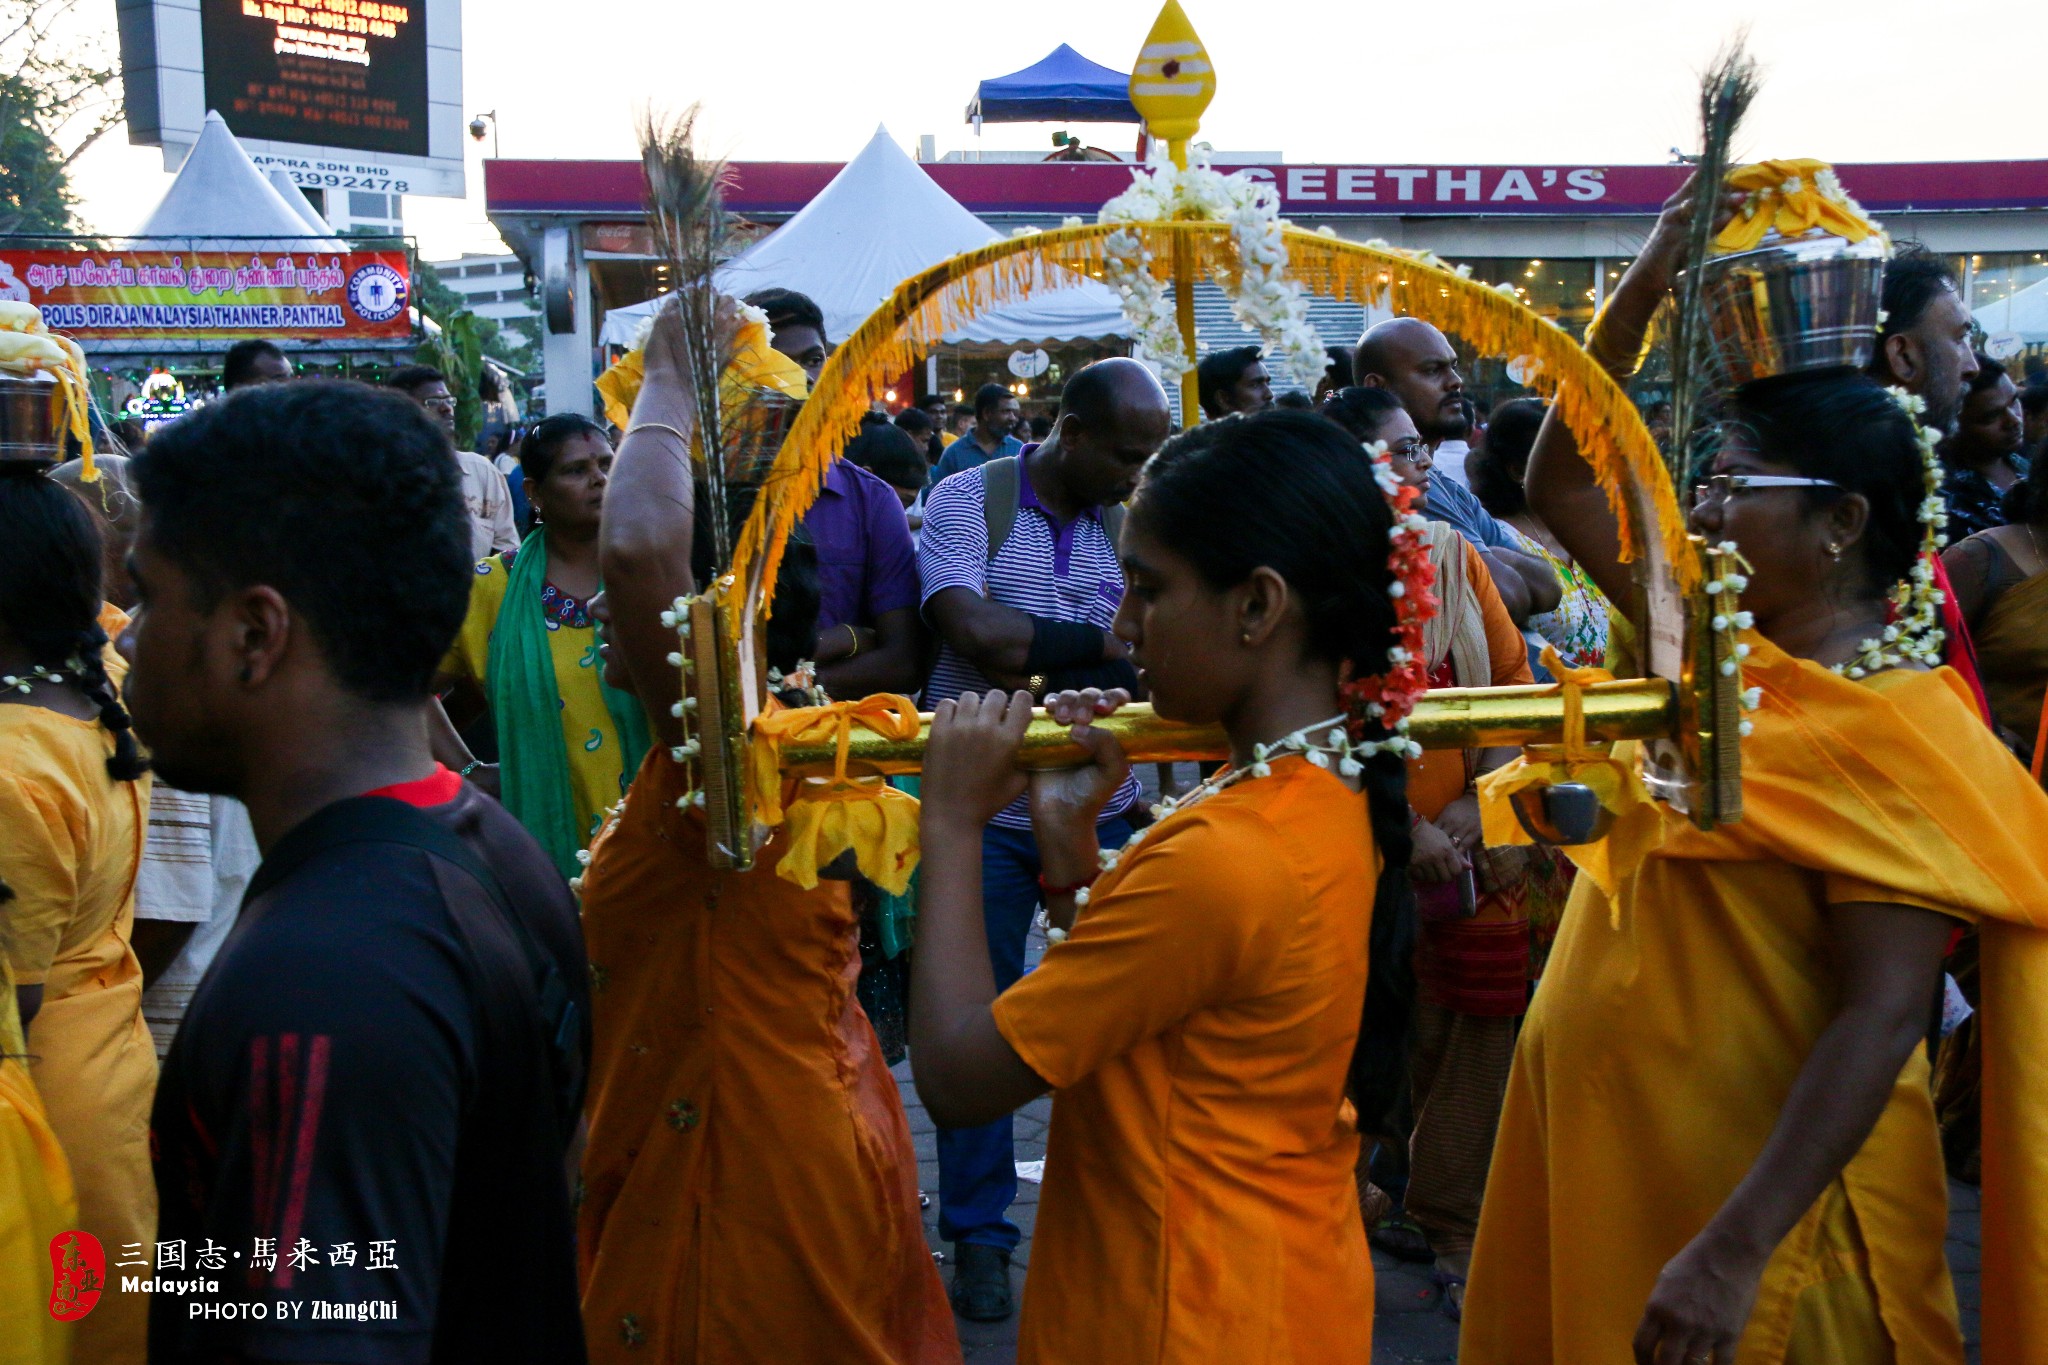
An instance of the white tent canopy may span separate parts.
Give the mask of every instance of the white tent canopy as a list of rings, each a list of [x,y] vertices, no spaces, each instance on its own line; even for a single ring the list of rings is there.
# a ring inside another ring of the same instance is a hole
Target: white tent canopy
[[[949,345],[1068,342],[1128,337],[1130,328],[1114,291],[1090,279],[1075,287],[1042,295],[978,316],[961,329],[942,338]]]
[[[320,237],[331,238],[335,236],[334,230],[313,207],[311,202],[281,167],[272,166],[267,173],[267,178],[272,185],[301,218],[308,230]]]
[[[251,245],[251,239],[279,239],[278,246],[327,251],[344,249],[324,223],[317,231],[253,162],[216,111],[208,115],[201,133],[160,203],[138,231],[137,236],[186,238],[193,249],[239,251]]]
[[[1974,319],[1993,341],[2010,336],[2027,345],[2048,340],[2048,279],[2043,279],[1996,302],[1972,305]]]
[[[870,142],[812,201],[780,227],[719,270],[718,286],[737,298],[770,287],[793,289],[813,299],[824,314],[828,340],[843,341],[907,278],[957,254],[989,244],[999,235],[955,201],[879,127]],[[993,312],[946,340],[950,343],[1043,341],[1127,335],[1128,330],[1114,293],[1093,282]],[[658,307],[659,299],[607,311],[599,339],[603,345],[630,345],[642,321]]]

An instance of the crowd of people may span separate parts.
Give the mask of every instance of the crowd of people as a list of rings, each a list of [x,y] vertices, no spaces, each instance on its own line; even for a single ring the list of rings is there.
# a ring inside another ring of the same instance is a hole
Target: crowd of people
[[[0,462],[0,1361],[958,1361],[957,1323],[1021,1315],[1022,1360],[1365,1362],[1375,1314],[1369,1248],[1428,1265],[1467,1362],[1960,1362],[1963,1336],[1944,1255],[1945,1177],[2032,1170],[2003,1119],[2034,1078],[1968,1010],[2027,991],[1996,945],[2046,907],[2048,692],[2048,390],[1973,349],[1968,308],[1939,258],[1909,248],[1889,264],[1871,368],[1764,380],[1731,393],[1689,503],[1693,529],[1748,559],[1746,819],[1705,833],[1635,789],[1593,853],[1502,840],[1481,792],[1517,749],[1413,750],[1389,728],[1421,691],[1626,673],[1646,606],[1606,493],[1555,411],[1532,397],[1477,405],[1448,338],[1420,317],[1386,319],[1332,358],[1317,394],[1280,393],[1255,346],[1206,355],[1192,430],[1148,366],[1113,357],[1074,371],[1040,431],[1001,384],[871,415],[830,470],[783,562],[763,648],[788,702],[908,694],[936,714],[921,784],[921,871],[901,893],[836,862],[806,888],[778,874],[783,831],[744,873],[712,865],[673,604],[714,579],[717,520],[735,531],[751,500],[714,506],[692,464],[694,358],[673,313],[657,316],[623,426],[563,413],[511,431],[496,457],[459,450],[448,377],[409,365],[380,386],[301,378],[268,342],[230,352],[223,395],[96,466]],[[1622,380],[1670,286],[1693,203],[1681,194],[1614,293],[1587,346]],[[1227,760],[1143,782],[1099,720],[1134,700],[1229,736]],[[1946,665],[1860,668],[1898,582],[1948,583]],[[769,319],[773,387],[806,393],[832,349],[817,306],[775,289],[749,298]],[[1056,1094],[1029,1275],[1017,1274],[1015,1111]],[[936,1133],[942,1273],[926,1244],[915,1147],[890,1066],[907,1056]],[[1920,439],[1888,386],[1916,395],[1941,444],[1948,551],[1923,566]],[[1089,765],[1026,777],[1014,761],[1035,701],[1072,729]],[[110,1249],[100,1285],[60,1258],[54,1299],[46,1243],[71,1228]]]

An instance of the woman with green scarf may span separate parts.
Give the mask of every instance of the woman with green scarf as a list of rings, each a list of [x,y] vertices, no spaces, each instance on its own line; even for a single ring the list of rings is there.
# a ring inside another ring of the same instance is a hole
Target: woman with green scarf
[[[613,453],[602,429],[584,417],[568,414],[547,418],[529,433],[519,448],[524,487],[537,523],[518,550],[477,562],[467,617],[445,662],[437,690],[482,691],[494,723],[500,763],[486,764],[472,754],[451,723],[435,737],[439,759],[496,795],[550,854],[566,879],[578,875],[579,857],[625,789],[649,745],[645,721],[633,700],[604,683],[589,603],[599,590],[598,531]]]

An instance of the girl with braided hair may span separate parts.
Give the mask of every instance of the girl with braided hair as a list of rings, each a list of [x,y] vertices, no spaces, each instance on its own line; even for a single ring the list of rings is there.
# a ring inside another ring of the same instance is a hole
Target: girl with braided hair
[[[1386,731],[1421,689],[1419,623],[1429,610],[1420,529],[1352,437],[1312,414],[1269,412],[1206,423],[1170,442],[1145,467],[1118,544],[1128,587],[1115,622],[1162,718],[1223,727],[1232,759],[1122,851],[1097,855],[1096,817],[1129,768],[1112,733],[1091,723],[1129,701],[1123,691],[1059,693],[1047,705],[1094,761],[1076,772],[1032,775],[1028,788],[1054,942],[1041,965],[998,994],[983,937],[980,865],[982,824],[1027,787],[1015,763],[1032,698],[994,693],[940,702],[924,767],[922,899],[913,968],[912,1059],[918,1092],[939,1125],[976,1125],[1057,1089],[1017,1358],[1023,1362],[1126,1361],[1166,1365],[1236,1359],[1334,1365],[1370,1359],[1374,1288],[1352,1175],[1360,1143],[1348,1089],[1361,1111],[1407,1005],[1393,976],[1410,851],[1405,737]]]
[[[156,1206],[148,1149],[148,1122],[156,1075],[154,1049],[141,1012],[142,972],[130,945],[135,883],[147,821],[147,771],[108,668],[107,634],[102,625],[102,559],[99,533],[84,505],[35,465],[0,460],[0,877],[17,895],[0,913],[31,1074],[77,1181],[80,1227],[115,1249],[154,1241]],[[121,1365],[144,1360],[147,1298],[110,1291],[95,1311],[72,1328],[74,1358]]]

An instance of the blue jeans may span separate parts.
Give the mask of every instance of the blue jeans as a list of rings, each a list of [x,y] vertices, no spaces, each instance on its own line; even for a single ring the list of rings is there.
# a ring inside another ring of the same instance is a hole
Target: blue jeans
[[[987,1245],[1010,1251],[1020,1242],[1020,1230],[1006,1218],[1017,1189],[1013,1142],[1013,1115],[974,1128],[937,1129],[936,1142],[940,1171],[939,1237],[949,1242]],[[1006,990],[1023,975],[1027,935],[1041,900],[1038,883],[1042,868],[1032,832],[991,824],[984,830],[983,911],[996,991]],[[1098,846],[1121,847],[1133,830],[1121,814],[1098,824]]]

